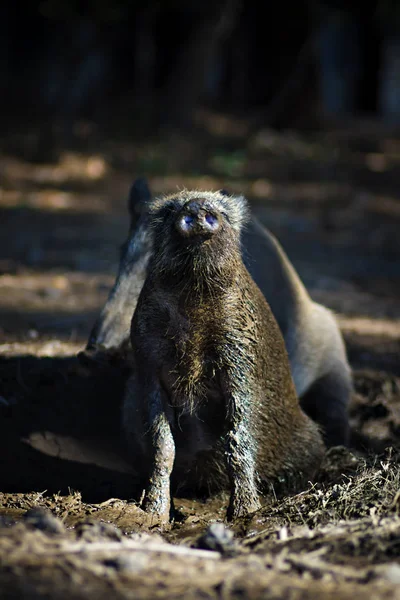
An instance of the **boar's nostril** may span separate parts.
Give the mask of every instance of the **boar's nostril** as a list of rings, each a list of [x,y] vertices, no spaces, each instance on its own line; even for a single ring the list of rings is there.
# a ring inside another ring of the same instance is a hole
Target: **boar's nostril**
[[[196,216],[191,214],[185,214],[179,218],[176,224],[178,231],[185,234],[185,235],[192,231],[195,225]]]
[[[185,224],[188,225],[192,224],[194,220],[194,216],[192,215],[185,215],[184,220]]]
[[[206,213],[205,218],[205,220],[210,227],[213,228],[217,225],[218,221],[217,217],[214,215],[210,213]]]

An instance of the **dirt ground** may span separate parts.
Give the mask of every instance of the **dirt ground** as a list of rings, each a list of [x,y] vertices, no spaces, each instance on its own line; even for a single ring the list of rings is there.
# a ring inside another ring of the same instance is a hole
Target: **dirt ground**
[[[400,137],[374,123],[358,123],[306,134],[264,131],[248,137],[245,123],[217,115],[202,115],[203,132],[194,138],[176,135],[146,142],[127,141],[124,135],[85,137],[89,129],[82,125],[77,150],[55,153],[53,163],[39,160],[36,128],[0,139],[0,597],[37,599],[140,598],[324,598],[400,598]],[[177,520],[162,532],[131,500],[135,495],[135,468],[128,458],[119,435],[119,406],[126,373],[117,362],[88,369],[76,359],[115,277],[119,247],[128,229],[126,197],[133,178],[145,174],[154,193],[164,193],[185,186],[245,192],[260,219],[277,235],[313,297],[336,311],[354,372],[355,391],[350,410],[352,432],[351,447],[330,449],[316,481],[300,494],[281,499],[267,498],[261,511],[228,527],[223,525],[227,498],[176,498]]]

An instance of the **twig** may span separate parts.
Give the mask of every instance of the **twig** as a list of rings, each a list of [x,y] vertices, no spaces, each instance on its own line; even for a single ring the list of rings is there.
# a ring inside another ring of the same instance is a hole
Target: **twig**
[[[133,551],[163,553],[216,560],[222,557],[218,551],[211,551],[191,548],[183,546],[177,546],[166,543],[149,543],[145,544],[131,540],[133,541],[115,542],[88,542],[68,543],[64,544],[58,548],[52,548],[48,550],[35,550],[35,554],[47,554],[51,551],[51,554],[78,553],[112,552]]]

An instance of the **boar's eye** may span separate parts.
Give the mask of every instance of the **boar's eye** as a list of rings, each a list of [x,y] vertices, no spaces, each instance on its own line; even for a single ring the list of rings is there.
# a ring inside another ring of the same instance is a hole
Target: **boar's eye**
[[[169,203],[164,206],[161,209],[158,213],[158,219],[162,221],[164,221],[170,217],[174,212],[174,208],[175,208],[174,204],[170,203]]]

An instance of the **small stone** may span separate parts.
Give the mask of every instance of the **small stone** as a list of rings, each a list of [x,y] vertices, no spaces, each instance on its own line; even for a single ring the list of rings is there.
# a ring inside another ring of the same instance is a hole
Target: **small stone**
[[[198,539],[195,546],[196,548],[217,551],[225,555],[233,555],[237,549],[237,546],[234,537],[233,532],[226,527],[223,523],[215,522],[210,525],[207,529]]]
[[[288,528],[285,526],[283,526],[278,532],[278,539],[281,541],[286,541],[288,538]]]
[[[65,529],[60,519],[56,517],[49,511],[43,508],[36,507],[28,510],[23,516],[24,523],[28,526],[45,532],[51,534],[56,534],[63,533]]]
[[[386,565],[379,570],[379,574],[386,580],[392,583],[396,584],[400,584],[400,566],[396,563],[391,563]]]
[[[115,526],[111,524],[103,522],[99,522],[87,520],[77,523],[75,529],[77,537],[83,540],[90,542],[99,541],[97,540],[106,539],[116,541],[121,541],[123,536],[121,531]]]

